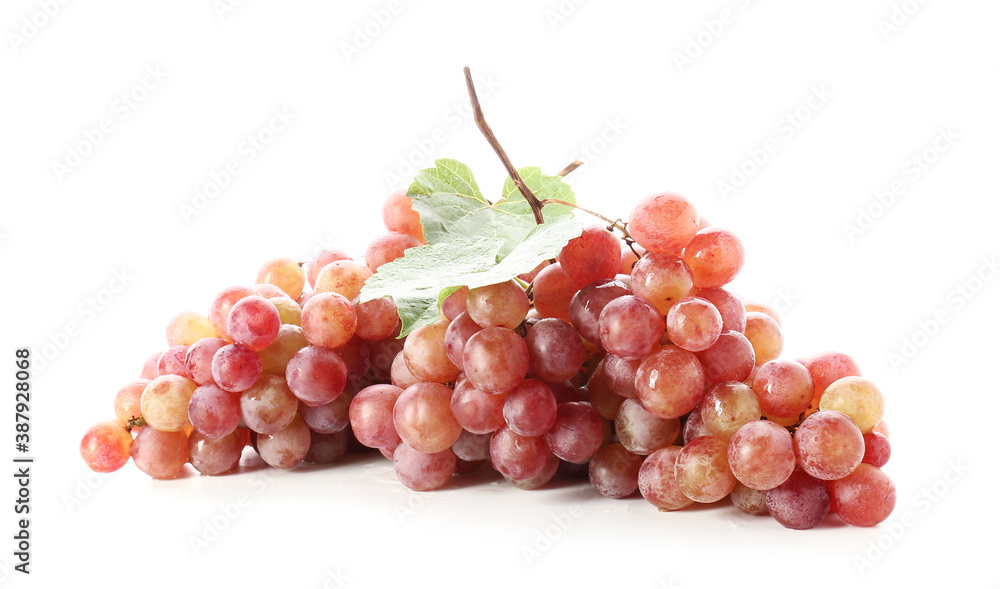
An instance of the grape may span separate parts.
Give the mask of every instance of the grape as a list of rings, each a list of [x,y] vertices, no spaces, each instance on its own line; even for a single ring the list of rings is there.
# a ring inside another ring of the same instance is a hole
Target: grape
[[[387,230],[404,233],[412,236],[425,243],[420,216],[413,208],[411,199],[406,193],[406,189],[391,193],[383,203],[382,218]]]
[[[698,405],[688,414],[682,430],[682,442],[686,444],[698,437],[708,435],[713,435],[704,422],[701,414],[700,405]]]
[[[760,405],[753,389],[741,382],[731,381],[726,381],[717,384],[710,389],[703,398],[700,405],[700,415],[705,425],[711,434],[724,441],[728,442],[739,428],[748,423],[759,420],[762,416]]]
[[[750,341],[741,333],[734,331],[722,331],[716,343],[707,349],[695,354],[704,367],[707,384],[711,385],[724,381],[745,381],[751,374],[755,365],[754,349]]]
[[[314,288],[314,293],[335,293],[344,297],[349,301],[358,296],[365,282],[373,274],[367,267],[351,260],[337,260],[326,265],[319,273],[316,278]]]
[[[769,513],[784,527],[794,529],[808,529],[814,527],[824,519],[829,511],[831,503],[829,494],[824,483],[811,477],[802,470],[796,469],[784,483],[766,492],[766,502]]]
[[[558,403],[573,402],[581,400],[580,392],[574,384],[572,380],[564,380],[555,382],[546,382],[546,384],[552,392],[558,404]]]
[[[229,314],[232,307],[240,300],[248,296],[260,294],[255,290],[248,287],[238,286],[234,286],[225,289],[217,295],[211,304],[208,317],[213,329],[218,336],[231,341],[227,328]]]
[[[667,315],[671,307],[677,302],[691,295],[693,291],[693,284],[690,271],[681,258],[668,254],[647,254],[636,264],[631,276],[631,289],[634,294],[652,304],[663,316]]]
[[[783,338],[779,324],[772,318],[765,314],[757,312],[747,312],[746,317],[746,326],[744,332],[745,337],[749,340],[753,348],[756,365],[759,366],[778,357],[783,349]]]
[[[397,308],[391,297],[383,297],[360,303],[360,297],[356,297],[352,302],[357,320],[355,334],[362,339],[370,341],[378,341],[392,336],[400,324]]]
[[[118,421],[105,421],[91,427],[84,435],[80,443],[80,453],[87,466],[96,472],[105,473],[116,471],[127,463],[130,456],[133,440],[131,434]]]
[[[492,434],[490,446],[490,456],[494,468],[506,477],[517,480],[527,480],[539,475],[545,468],[549,460],[549,451],[541,438],[524,436],[518,434],[509,428],[505,427]]]
[[[310,429],[317,433],[326,435],[340,432],[344,430],[351,424],[349,411],[355,395],[349,385],[340,396],[328,403],[314,407],[310,407],[300,402],[298,408],[299,413],[303,418]],[[388,418],[391,420],[391,412]]]
[[[211,362],[212,379],[222,390],[233,392],[241,392],[251,387],[259,378],[262,372],[262,364],[258,354],[248,347],[242,344],[230,344],[220,348],[215,354]]]
[[[542,487],[554,478],[562,464],[565,464],[552,454],[548,454],[546,464],[539,474],[527,479],[517,480],[504,475],[505,480],[517,488],[524,490],[534,490]]]
[[[345,343],[334,350],[343,361],[347,368],[347,373],[350,380],[354,380],[363,379],[367,374],[370,367],[370,351],[366,341],[354,336]]]
[[[160,355],[157,364],[157,372],[159,376],[168,375],[174,375],[181,376],[186,378],[190,377],[186,364],[186,357],[189,347],[184,345],[177,345],[169,348]]]
[[[392,384],[402,389],[405,389],[421,380],[412,375],[407,367],[403,351],[400,351],[393,360],[390,373],[391,375],[390,380]]]
[[[870,381],[861,377],[849,376],[840,379],[829,385],[820,398],[820,409],[824,411],[831,410],[840,411],[846,414],[858,427],[862,433],[869,433],[881,421],[884,410],[884,401],[881,393],[877,386]]]
[[[664,333],[664,318],[655,307],[640,298],[630,295],[624,295],[609,302],[601,312],[599,320],[600,343],[609,353],[627,360],[633,360],[642,358],[651,352],[659,343]]]
[[[626,399],[619,410],[614,423],[615,431],[619,441],[629,452],[639,455],[648,455],[660,448],[671,445],[677,440],[681,429],[680,420],[676,418],[670,419],[661,419],[646,411],[636,399]]]
[[[121,388],[116,394],[113,404],[116,418],[120,422],[125,423],[142,415],[141,408],[141,397],[144,390],[151,380],[139,379],[128,383]]]
[[[638,399],[646,410],[658,417],[666,419],[679,417],[689,412],[698,404],[706,388],[705,372],[700,362],[694,354],[674,346],[664,346],[643,359],[636,374],[635,385]]]
[[[589,463],[588,472],[591,484],[602,495],[616,499],[630,496],[638,490],[638,482],[639,472],[644,460],[642,456],[630,453],[622,444],[611,444],[601,448],[593,457]]]
[[[189,420],[195,431],[205,438],[213,440],[220,439],[234,432],[239,425],[240,417],[240,401],[238,395],[225,391],[214,384],[210,383],[202,385],[195,389],[190,398],[187,409]]]
[[[643,248],[637,244],[633,244],[632,247],[624,246],[621,248],[620,261],[618,272],[620,274],[630,275],[633,269],[634,265],[645,252],[644,248]]]
[[[143,417],[148,425],[159,430],[167,432],[181,431],[190,424],[187,412],[188,403],[197,385],[191,380],[175,375],[164,375],[152,380],[143,391],[141,399],[141,409]]]
[[[422,246],[422,241],[413,236],[405,233],[391,231],[387,234],[376,238],[367,247],[364,257],[368,270],[374,273],[383,265],[404,256],[407,249]]]
[[[477,434],[464,430],[451,448],[458,459],[468,462],[473,462],[484,461],[490,458],[490,445],[492,438],[491,433]]]
[[[780,327],[782,323],[779,314],[772,308],[764,304],[751,302],[745,302],[744,306],[747,313],[755,312],[764,314],[768,316]]]
[[[888,438],[881,433],[874,431],[864,434],[865,451],[862,462],[881,468],[888,462],[891,454],[891,446]]]
[[[187,440],[188,452],[191,464],[203,475],[220,475],[235,469],[239,463],[245,443],[245,430],[235,430],[219,438],[209,438],[196,431],[191,433]]]
[[[762,411],[767,414],[779,417],[793,417],[802,413],[808,408],[813,396],[813,384],[808,370],[800,363],[788,360],[773,360],[760,365],[753,379],[753,390],[756,394]]]
[[[896,491],[894,485],[887,475],[877,467],[864,462],[853,472],[841,479],[829,482],[827,487],[831,496],[831,508],[842,520],[851,525],[864,527],[877,525],[886,519],[893,511],[896,501]]]
[[[348,449],[350,438],[350,430],[345,429],[332,434],[321,434],[314,431],[310,433],[311,439],[310,448],[305,457],[304,461],[320,464],[327,464],[335,462],[345,455]]]
[[[513,390],[506,394],[502,412],[505,422],[510,429],[523,436],[535,437],[544,435],[555,423],[557,411],[557,405],[556,400],[550,389],[541,381],[534,379],[525,379]]]
[[[162,350],[161,352],[157,352],[149,356],[144,363],[140,373],[140,379],[151,380],[159,375],[158,370],[158,362],[163,353]]]
[[[691,271],[694,285],[699,288],[721,287],[729,282],[739,273],[744,261],[744,249],[740,240],[731,232],[723,229],[707,228],[699,231],[684,249],[683,258]]]
[[[453,451],[449,448],[439,452],[425,453],[415,449],[403,442],[394,451],[393,458],[396,474],[401,483],[408,488],[417,491],[428,491],[442,487],[451,479],[456,467],[456,457]]]
[[[674,193],[666,192],[646,197],[636,205],[629,216],[628,229],[634,240],[648,251],[656,253],[678,253],[691,242],[698,230],[698,215],[693,205],[686,198]]]
[[[614,420],[625,398],[615,393],[608,384],[604,366],[606,360],[602,360],[594,370],[587,383],[587,397],[593,408],[601,418]]]
[[[327,403],[337,398],[343,391],[347,381],[347,366],[335,351],[316,346],[307,346],[298,351],[287,364],[286,375],[287,384],[295,396],[306,405],[314,407]]]
[[[256,295],[252,295],[243,298],[231,308],[227,322],[227,329],[231,339],[237,343],[246,345],[255,351],[261,351],[273,342],[281,326],[280,316],[276,308],[265,298]]]
[[[310,286],[314,286],[317,278],[321,270],[327,265],[333,262],[343,260],[350,260],[350,256],[347,254],[338,250],[333,250],[325,249],[319,251],[308,264],[308,269],[307,278]]]
[[[264,283],[260,283],[253,287],[260,296],[269,300],[273,298],[288,300],[294,302],[281,288],[272,284]]]
[[[136,436],[132,444],[131,454],[134,464],[143,472],[151,477],[161,479],[172,478],[180,474],[188,459],[187,434],[182,431],[167,432],[150,427],[138,428]]]
[[[671,342],[683,349],[694,352],[704,351],[715,344],[721,334],[723,327],[722,317],[718,310],[709,301],[696,297],[688,297],[675,304],[667,314],[666,323],[667,334]]]
[[[460,369],[449,359],[446,351],[445,338],[449,323],[445,320],[440,320],[432,324],[416,329],[408,335],[404,344],[403,353],[407,368],[413,376],[422,381],[444,383],[453,381],[460,374]]]
[[[298,302],[286,297],[272,297],[267,299],[278,310],[281,326],[288,325],[301,326],[301,307]]]
[[[393,420],[393,409],[397,399],[404,392],[400,388],[392,385],[378,384],[363,388],[352,400],[349,408],[350,423],[355,436],[360,443],[370,448],[379,448],[397,445],[402,440],[396,432]]]
[[[682,492],[675,476],[675,468],[677,457],[681,450],[680,446],[669,446],[660,449],[647,456],[639,470],[638,481],[639,491],[647,501],[662,511],[669,511],[681,509],[694,502]]]
[[[838,411],[821,411],[808,416],[798,427],[793,438],[795,452],[799,464],[806,473],[815,478],[822,480],[833,480],[842,478],[852,472],[862,461],[865,451],[865,443],[860,431],[850,418]]]
[[[391,336],[385,339],[374,341],[369,341],[367,345],[370,364],[370,369],[372,377],[377,381],[388,382],[391,377],[391,368],[394,360],[397,354],[401,353],[405,341]]]
[[[240,400],[241,417],[246,427],[259,434],[272,434],[283,430],[296,416],[298,408],[298,401],[287,385],[284,378],[274,375],[264,374],[253,386],[241,393]]]
[[[214,338],[216,333],[207,317],[193,312],[182,312],[174,317],[168,324],[166,332],[166,338],[169,346],[189,346],[204,338]]]
[[[584,463],[591,458],[605,442],[605,423],[589,404],[580,402],[558,404],[555,423],[544,436],[544,443],[553,454],[564,461],[580,464]]]
[[[227,345],[227,341],[221,338],[207,337],[191,344],[188,348],[185,358],[185,366],[189,377],[198,384],[204,384],[213,380],[212,369],[212,363],[215,355],[219,349]]]
[[[576,376],[582,368],[585,358],[585,348],[579,334],[572,325],[560,319],[548,318],[535,323],[530,329],[525,339],[529,355],[529,366],[531,371],[542,379],[548,381],[562,381]]]
[[[886,423],[884,419],[883,419],[874,427],[872,431],[880,433],[888,439],[889,435],[888,425]]]
[[[774,488],[787,480],[795,468],[796,461],[791,434],[784,428],[774,423],[766,421],[754,421],[741,426],[729,441],[727,457],[730,469],[738,481],[753,489],[766,490]]]
[[[751,515],[767,515],[768,511],[766,501],[766,491],[763,491],[750,488],[737,481],[732,491],[729,496],[733,504],[742,512]]]
[[[701,436],[684,445],[677,456],[675,466],[675,477],[680,491],[696,502],[705,503],[712,503],[725,497],[734,487],[736,480],[728,464],[726,442],[712,436]]]
[[[494,394],[506,392],[515,388],[526,376],[529,365],[529,359],[527,347],[523,339],[514,331],[501,327],[488,327],[474,334],[467,342],[463,355],[464,370],[472,385],[485,392]]]
[[[291,299],[298,299],[302,294],[306,279],[305,273],[300,265],[296,260],[289,258],[276,258],[265,263],[259,270],[256,277],[257,282],[276,286]]]
[[[478,324],[464,311],[452,319],[445,332],[445,352],[451,362],[461,370],[464,366],[462,358],[466,344],[471,336],[479,331],[483,328]]]
[[[627,360],[610,354],[605,356],[603,361],[604,377],[608,387],[616,394],[626,398],[633,398],[636,396],[635,381],[635,375],[641,363],[641,359]]]
[[[314,295],[305,305],[302,312],[302,331],[310,344],[331,348],[337,348],[347,343],[354,334],[357,324],[357,318],[353,306],[348,298],[339,294],[330,292],[325,292]]]
[[[697,290],[694,296],[706,300],[716,307],[722,319],[722,330],[733,330],[741,333],[745,330],[746,322],[746,312],[742,299],[722,288],[705,288]]]
[[[568,322],[571,321],[569,313],[570,302],[577,291],[577,286],[573,281],[562,269],[560,264],[556,263],[543,268],[535,278],[532,284],[534,307],[542,318],[558,318]]]
[[[453,392],[451,388],[442,384],[430,382],[414,384],[405,390],[397,399],[393,411],[393,422],[396,432],[405,443],[417,451],[428,453],[440,452],[450,447],[461,433],[462,427],[451,412],[450,405]]]
[[[481,327],[506,327],[512,329],[516,328],[525,318],[530,307],[530,302],[523,288],[515,280],[471,289],[466,302],[466,311],[471,319]]]
[[[581,235],[569,241],[557,256],[557,260],[568,277],[580,288],[597,280],[610,279],[616,275],[621,262],[620,241],[613,233],[600,226],[591,226],[584,229]]]
[[[600,335],[599,322],[600,314],[608,303],[618,297],[631,294],[630,290],[620,280],[609,279],[594,282],[580,289],[571,299],[569,313],[572,325],[578,330],[580,335],[588,341],[600,345]]]
[[[836,352],[826,352],[817,354],[802,363],[809,370],[814,386],[814,394],[812,406],[818,409],[820,398],[825,390],[835,381],[847,376],[861,376],[861,372],[856,362],[848,355]]]
[[[441,305],[441,312],[449,321],[453,321],[459,314],[467,312],[467,300],[470,290],[467,286],[462,286],[444,299]]]
[[[269,346],[257,354],[260,360],[262,371],[271,374],[284,376],[289,362],[294,355],[309,344],[301,327],[294,325],[285,324],[281,326],[275,339]]]
[[[292,421],[283,429],[273,434],[261,434],[257,436],[257,451],[261,458],[269,465],[277,468],[288,469],[300,464],[305,458],[311,446],[311,433],[301,415],[295,414]]]

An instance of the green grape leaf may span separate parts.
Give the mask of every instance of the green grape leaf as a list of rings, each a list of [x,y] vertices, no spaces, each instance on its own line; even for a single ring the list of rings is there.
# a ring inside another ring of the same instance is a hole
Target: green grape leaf
[[[440,317],[440,303],[449,295],[463,286],[474,288],[507,281],[521,274],[529,272],[544,261],[555,257],[568,242],[582,233],[583,224],[572,215],[563,214],[540,225],[533,225],[519,242],[510,244],[497,234],[488,235],[472,240],[462,237],[407,250],[405,256],[379,267],[378,272],[368,279],[361,293],[361,300],[366,301],[386,296],[392,296],[402,322],[401,337],[420,327],[433,323]],[[502,255],[504,249],[510,250]]]

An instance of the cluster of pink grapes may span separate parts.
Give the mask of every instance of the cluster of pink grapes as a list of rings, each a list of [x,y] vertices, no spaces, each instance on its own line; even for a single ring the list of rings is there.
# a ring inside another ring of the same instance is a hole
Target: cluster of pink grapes
[[[149,358],[138,379],[125,385],[114,398],[115,419],[90,428],[80,446],[85,461],[94,471],[113,472],[129,460],[152,478],[175,478],[189,463],[203,475],[218,475],[236,470],[247,444],[270,466],[288,470],[304,461],[332,463],[352,448],[374,448],[393,461],[400,481],[414,491],[441,488],[455,475],[488,465],[520,489],[540,488],[559,473],[587,477],[598,493],[616,499],[639,493],[661,511],[730,498],[739,511],[770,515],[787,528],[810,529],[832,512],[850,525],[871,526],[883,521],[895,507],[895,486],[882,470],[890,452],[882,395],[847,354],[825,352],[803,360],[780,359],[783,341],[778,315],[765,306],[748,304],[724,288],[743,267],[743,246],[733,233],[706,225],[686,199],[670,192],[647,197],[631,213],[627,246],[610,230],[595,225],[567,244],[558,257],[516,280],[473,289],[462,288],[444,300],[439,320],[401,338],[398,312],[391,297],[360,303],[360,288],[378,268],[424,242],[419,216],[404,193],[395,193],[384,204],[383,217],[389,232],[370,243],[361,264],[340,251],[322,251],[304,267],[288,257],[265,263],[253,287],[233,286],[219,293],[206,314],[181,313],[167,325],[168,349]]]

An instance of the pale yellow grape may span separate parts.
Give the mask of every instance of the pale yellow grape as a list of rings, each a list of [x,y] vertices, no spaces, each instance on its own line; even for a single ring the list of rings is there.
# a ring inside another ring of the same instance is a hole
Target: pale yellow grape
[[[183,345],[188,346],[204,338],[213,338],[217,335],[208,317],[194,312],[186,311],[180,313],[169,321],[166,331],[166,338],[169,346]]]
[[[144,389],[141,399],[141,407],[142,415],[148,425],[160,431],[169,432],[180,431],[191,424],[188,416],[188,406],[190,398],[197,387],[195,382],[183,377],[175,375],[165,375],[153,379]]]
[[[277,309],[279,313],[280,321],[282,325],[290,325],[301,326],[301,306],[295,301],[286,297],[274,297],[268,299]]]
[[[870,381],[862,377],[848,376],[833,382],[826,390],[820,399],[820,411],[833,410],[844,412],[856,424],[863,434],[868,433],[881,421],[884,411],[884,399],[878,387]]]

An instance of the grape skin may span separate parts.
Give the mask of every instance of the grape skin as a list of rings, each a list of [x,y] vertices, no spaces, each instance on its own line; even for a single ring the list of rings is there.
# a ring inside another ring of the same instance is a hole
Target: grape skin
[[[746,317],[746,326],[743,334],[750,342],[753,348],[756,364],[758,366],[775,359],[779,356],[783,348],[783,338],[779,324],[771,316],[758,312],[747,312]]]
[[[265,263],[257,273],[256,282],[261,283],[275,285],[291,299],[298,299],[301,295],[305,286],[306,276],[301,266],[295,259],[285,257],[273,259]]]
[[[600,338],[599,318],[601,313],[607,304],[618,297],[631,294],[631,290],[621,281],[613,279],[592,282],[574,294],[570,302],[569,313],[572,324],[583,338],[597,345],[601,345]]]
[[[164,375],[152,380],[143,391],[141,399],[141,409],[143,417],[149,426],[165,432],[174,432],[179,431],[190,425],[187,408],[191,397],[197,386],[194,382],[181,376],[171,375]]]
[[[397,399],[403,393],[403,389],[392,385],[379,384],[367,387],[361,390],[351,402],[349,411],[350,423],[355,436],[360,443],[371,448],[380,448],[398,445],[401,439],[397,433],[393,421],[393,409]]]
[[[627,360],[636,360],[644,357],[655,348],[663,336],[665,328],[664,318],[652,305],[638,297],[631,295],[625,295],[610,301],[601,312],[599,320],[600,343],[611,354]]]
[[[605,429],[604,422],[588,403],[572,402],[558,404],[556,420],[544,437],[544,444],[554,454],[561,459],[571,463],[582,464],[591,458],[603,444],[605,439]]]
[[[129,382],[125,385],[117,392],[113,403],[115,415],[118,421],[125,423],[142,415],[141,410],[141,397],[145,387],[149,384],[150,380],[144,379],[140,379]]]
[[[357,324],[357,318],[350,300],[340,294],[328,292],[313,295],[302,309],[302,330],[310,344],[331,348],[337,348],[347,343],[354,334]]]
[[[862,433],[869,433],[881,421],[884,411],[884,401],[881,392],[875,384],[868,380],[861,377],[848,376],[840,379],[831,384],[822,395],[820,399],[820,409],[824,411],[829,410],[841,411],[853,420]]]
[[[629,216],[628,225],[629,232],[638,244],[650,252],[659,253],[678,253],[692,241],[699,227],[698,215],[693,205],[685,198],[675,193],[665,192],[646,197],[636,205]]]
[[[859,429],[846,415],[838,411],[819,411],[804,419],[795,432],[793,439],[794,449],[798,463],[808,475],[821,480],[833,480],[842,478],[853,472],[862,461],[865,451],[864,439]]]
[[[799,530],[812,528],[822,521],[830,511],[831,501],[826,485],[821,481],[811,477],[802,470],[796,469],[785,482],[766,492],[766,503],[770,514],[784,527]]]
[[[106,473],[115,471],[125,465],[130,457],[133,441],[131,434],[117,421],[106,421],[93,426],[84,435],[80,444],[80,453],[86,464],[95,472]]]
[[[163,479],[176,477],[181,473],[188,459],[188,452],[187,435],[182,431],[169,432],[161,431],[152,427],[139,428],[132,445],[131,454],[134,464],[143,472],[152,478]]]
[[[660,449],[647,456],[640,469],[638,479],[638,484],[640,492],[647,501],[662,511],[671,511],[681,509],[692,504],[693,500],[688,497],[681,491],[675,476],[675,468],[677,457],[681,450],[680,446],[669,446]]]
[[[732,280],[739,272],[743,265],[744,257],[744,249],[740,240],[731,231],[710,227],[699,231],[684,249],[683,258],[691,271],[694,285],[699,288],[710,288],[723,286]]]
[[[450,448],[439,452],[431,453],[420,452],[404,442],[395,448],[393,455],[393,460],[397,476],[401,483],[408,488],[417,491],[427,491],[443,487],[451,478],[456,468],[456,456]]]
[[[841,479],[826,483],[832,499],[831,508],[843,521],[853,526],[870,527],[878,524],[887,519],[894,509],[896,501],[896,489],[890,478],[876,466],[863,463],[855,471]]]
[[[701,436],[684,445],[677,456],[675,466],[675,478],[682,493],[698,503],[712,503],[725,497],[733,488],[736,482],[727,460],[727,443],[712,436]]]
[[[466,302],[466,311],[471,319],[481,327],[505,327],[512,329],[516,328],[525,318],[530,307],[530,302],[524,290],[516,281],[512,280],[502,283],[475,288],[469,291]]]
[[[415,384],[404,390],[396,400],[393,410],[393,422],[396,432],[407,445],[418,451],[431,454],[446,450],[455,442],[462,431],[462,427],[455,418],[450,409],[452,389],[442,384],[429,382]]]
[[[246,431],[235,430],[222,437],[215,439],[206,437],[196,431],[191,433],[188,439],[188,450],[191,464],[203,475],[220,475],[235,469],[239,463],[245,443]]]
[[[211,382],[200,386],[195,389],[190,398],[187,410],[189,419],[196,432],[207,439],[214,440],[222,438],[234,432],[238,426],[241,418],[239,396],[223,390]]]
[[[390,231],[390,232],[373,240],[366,249],[364,257],[367,268],[371,273],[375,273],[383,265],[404,256],[407,249],[421,246],[422,242],[414,236],[405,233]]]
[[[704,369],[694,354],[674,346],[664,346],[643,359],[637,371],[635,385],[638,399],[647,410],[654,415],[664,419],[677,418],[691,411],[699,402],[705,390],[706,381]]]
[[[639,472],[644,461],[643,457],[629,452],[622,444],[610,444],[601,448],[589,462],[588,471],[590,482],[601,495],[617,499],[627,497],[635,493],[638,489],[638,482]]]
[[[277,468],[286,469],[293,468],[304,460],[311,446],[311,435],[308,427],[300,415],[295,414],[292,421],[283,429],[272,434],[261,434],[257,436],[257,451],[261,458],[269,465]]]
[[[681,258],[668,254],[648,254],[639,260],[632,272],[631,289],[634,294],[652,304],[659,311],[661,315],[666,316],[675,303],[691,295],[694,289],[693,282],[690,271]]]
[[[529,370],[544,380],[552,382],[570,379],[578,374],[585,361],[585,348],[578,332],[568,323],[560,319],[548,318],[540,321],[531,327],[525,339],[529,355]]]
[[[569,241],[556,258],[567,275],[579,288],[595,281],[614,278],[621,263],[620,242],[613,233],[600,226],[591,226],[584,229],[581,235]]]
[[[523,338],[513,331],[502,327],[488,327],[476,333],[468,340],[463,353],[463,365],[467,376],[472,384],[484,392],[496,394],[513,390],[527,374],[529,366],[529,358],[527,346]]]

